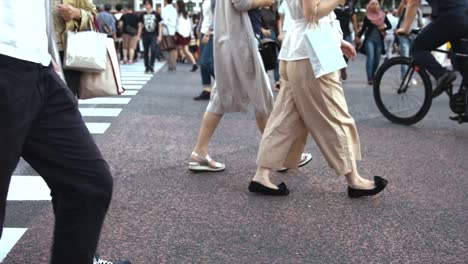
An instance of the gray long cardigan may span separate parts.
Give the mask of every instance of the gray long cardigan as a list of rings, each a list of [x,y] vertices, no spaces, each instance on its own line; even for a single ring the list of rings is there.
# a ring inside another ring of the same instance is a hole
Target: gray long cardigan
[[[251,9],[252,0],[225,0],[216,2],[214,17],[214,59],[217,95],[219,103],[223,113],[234,112],[247,112],[249,103],[252,102],[256,109],[257,115],[264,116],[269,116],[273,107],[273,96],[269,80],[264,69],[258,49],[257,42],[254,36],[253,29],[247,11]]]

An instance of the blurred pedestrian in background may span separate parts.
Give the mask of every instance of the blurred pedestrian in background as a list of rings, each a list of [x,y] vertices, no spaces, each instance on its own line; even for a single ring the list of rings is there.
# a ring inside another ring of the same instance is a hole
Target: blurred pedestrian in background
[[[278,38],[278,27],[279,15],[277,11],[277,7],[276,2],[272,7],[268,7],[270,6],[260,8],[262,23],[261,32],[262,30],[262,39],[265,38],[273,40],[279,43]],[[275,86],[279,87],[279,64],[277,63],[276,67],[273,71],[274,75]],[[277,55],[275,59],[277,61]]]
[[[387,60],[391,58],[393,53],[394,48],[395,36],[395,32],[397,28],[398,21],[399,19],[395,15],[396,11],[392,9],[391,9],[387,12],[386,16],[391,25],[390,29],[386,30],[384,42],[386,53],[384,59],[385,60]]]
[[[201,20],[200,25],[200,57],[199,62],[201,70],[202,92],[198,96],[194,97],[194,100],[209,100],[210,98],[212,86],[212,78],[215,78],[214,71],[213,46],[213,37],[214,33],[213,22],[214,7],[217,0],[204,0],[202,4]]]
[[[138,31],[138,16],[134,12],[132,5],[127,5],[127,9],[126,13],[122,15],[120,21],[119,25],[122,29],[122,37],[123,59],[123,64],[133,64],[135,56],[135,52],[139,40]]]
[[[177,54],[176,43],[176,31],[178,14],[176,9],[173,4],[173,0],[165,0],[166,4],[162,11],[161,15],[162,19],[159,32],[158,43],[160,43],[163,41],[171,44],[164,52],[166,60],[168,64],[168,72],[176,71]]]
[[[188,62],[192,64],[192,69],[189,71],[194,72],[198,70],[198,66],[193,56],[189,50],[189,45],[191,40],[192,30],[192,24],[189,17],[188,13],[186,9],[186,6],[183,0],[179,0],[176,2],[178,17],[177,16],[176,35],[176,41],[177,47],[184,55]]]
[[[410,57],[410,48],[416,36],[417,35],[397,35],[400,51],[400,56]],[[399,20],[395,31],[401,28],[403,21],[405,21],[407,0],[402,0],[399,5],[397,12],[398,17],[399,15]],[[416,15],[411,24],[410,30],[416,30],[424,26],[422,10],[418,8]],[[406,72],[408,67],[405,65],[401,65],[401,75],[403,76]]]
[[[109,4],[105,4],[103,10],[97,16],[97,21],[100,32],[103,33],[107,34],[108,37],[113,39],[115,42],[116,36],[116,21],[114,17],[110,12],[112,8],[113,7]]]
[[[116,35],[115,44],[118,55],[120,60],[123,60],[122,38],[122,35],[123,31],[121,27],[119,27],[119,22],[121,18],[124,13],[122,4],[117,4],[115,7],[116,12],[113,14],[116,21]]]
[[[354,34],[358,33],[358,25],[356,11],[355,13],[356,7],[356,0],[347,0],[343,5],[339,5],[335,8],[334,12],[340,24],[341,29],[343,33],[343,39],[349,43],[353,43],[352,32],[350,28],[350,24],[352,24]],[[347,80],[347,71],[344,67],[341,71],[341,76],[342,80]],[[348,57],[344,56],[346,62],[348,62]]]
[[[355,39],[356,45],[360,47],[360,51],[367,56],[366,61],[367,83],[372,86],[375,73],[380,63],[381,56],[385,54],[384,41],[385,31],[391,28],[391,25],[385,14],[382,10],[380,4],[377,0],[370,0],[367,5],[366,10],[366,15],[361,30],[357,35]],[[364,41],[361,46],[361,38],[364,34]]]
[[[145,11],[141,15],[139,19],[139,32],[140,38],[143,43],[144,55],[145,73],[154,73],[154,64],[157,57],[159,53],[159,46],[157,43],[157,36],[159,33],[159,25],[161,21],[161,16],[157,12],[153,10],[153,0],[145,0],[144,3]]]

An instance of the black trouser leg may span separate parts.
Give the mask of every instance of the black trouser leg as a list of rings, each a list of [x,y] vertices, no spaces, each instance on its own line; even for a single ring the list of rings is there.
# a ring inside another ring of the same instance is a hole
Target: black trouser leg
[[[143,41],[144,55],[144,60],[145,68],[147,69],[151,66],[150,64],[150,60],[149,55],[150,51],[149,47],[151,43],[150,40],[149,36],[143,36],[142,41]]]
[[[150,62],[150,67],[154,67],[155,62],[157,54],[157,50],[156,35],[152,34],[150,37],[150,44],[149,46],[151,51]]]
[[[431,51],[450,41],[457,41],[465,35],[468,29],[461,21],[465,21],[465,15],[463,10],[456,10],[453,11],[442,13],[439,17],[424,28],[415,40],[413,44],[412,51],[413,56],[417,64],[427,69],[434,77],[438,78],[445,73],[445,69],[437,61],[431,53]]]
[[[15,122],[29,124],[26,134],[22,142],[18,142],[18,146],[10,146],[13,152],[16,148],[22,149],[22,156],[44,179],[50,188],[56,217],[52,255],[52,263],[92,263],[92,258],[96,250],[99,235],[111,197],[112,189],[112,178],[107,164],[101,155],[83,121],[77,107],[77,101],[55,73],[51,67],[40,67],[36,70],[26,74],[20,66],[25,63],[17,60],[12,63],[14,71],[8,72],[5,76],[1,75],[2,79],[10,80],[16,94],[18,98],[30,98],[24,101],[10,101],[22,110],[21,114],[17,113],[13,118]],[[21,135],[21,131],[14,127],[11,132],[15,132]],[[11,175],[1,175],[2,179]],[[23,86],[28,89],[15,89]],[[2,192],[5,187],[1,186]],[[5,151],[10,152],[10,148]]]

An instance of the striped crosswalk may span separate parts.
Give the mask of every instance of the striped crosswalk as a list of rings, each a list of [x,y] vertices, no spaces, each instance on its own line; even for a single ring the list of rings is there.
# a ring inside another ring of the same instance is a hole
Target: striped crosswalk
[[[120,115],[125,108],[125,106],[131,102],[133,96],[137,94],[154,75],[144,74],[144,66],[141,62],[130,65],[122,65],[121,70],[122,84],[126,90],[125,93],[119,96],[96,98],[85,100],[79,100],[79,109],[87,127],[91,134],[96,135],[104,134],[112,125],[112,121]],[[50,190],[42,178],[35,173],[30,173],[27,175],[14,175],[12,178],[7,199],[9,207],[14,206],[18,202],[33,202],[43,201],[48,203],[51,199]],[[0,240],[0,263],[5,258],[13,247],[21,238],[27,230],[27,226],[22,226],[18,227],[14,222],[9,227],[7,222],[3,230],[3,234]],[[19,163],[28,168],[16,169],[20,172],[35,172],[23,162]],[[163,63],[156,63],[155,67],[155,71],[159,70],[163,67]]]

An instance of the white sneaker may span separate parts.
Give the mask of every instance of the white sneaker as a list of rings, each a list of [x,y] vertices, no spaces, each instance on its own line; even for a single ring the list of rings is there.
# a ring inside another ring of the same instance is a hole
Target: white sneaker
[[[298,165],[298,167],[302,167],[308,164],[312,159],[312,155],[309,153],[302,153],[301,159]],[[288,168],[285,167],[277,169],[277,172],[286,172],[290,169]]]

